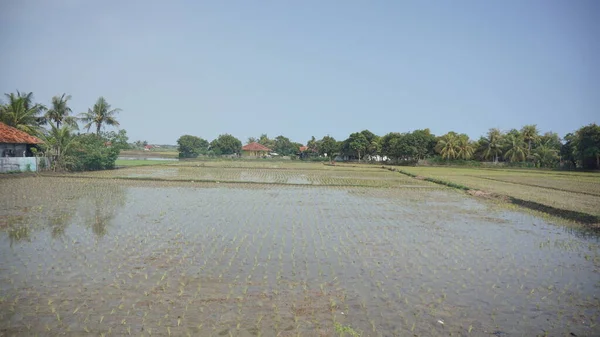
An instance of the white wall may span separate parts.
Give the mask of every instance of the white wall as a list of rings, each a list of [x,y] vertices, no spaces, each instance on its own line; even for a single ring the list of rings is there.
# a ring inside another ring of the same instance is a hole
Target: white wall
[[[44,163],[47,165],[44,167],[49,167],[49,162],[48,158],[42,157],[2,157],[0,160],[0,172],[19,171],[26,172],[29,165],[29,171],[35,172],[39,170],[40,162],[43,167]]]

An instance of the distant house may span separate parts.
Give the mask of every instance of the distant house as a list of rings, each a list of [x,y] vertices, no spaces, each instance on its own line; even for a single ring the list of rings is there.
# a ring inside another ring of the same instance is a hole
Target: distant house
[[[0,122],[0,157],[32,157],[33,155],[31,148],[38,144],[44,143],[41,140],[15,128]]]
[[[145,145],[144,148],[145,151],[149,151],[154,147],[151,145]]]
[[[299,152],[298,154],[301,159],[308,158],[306,157],[316,156],[318,152],[313,149],[311,149],[307,146],[302,146],[299,148]]]
[[[15,128],[0,122],[0,172],[33,171],[37,171],[42,161],[45,167],[49,167],[50,163],[47,158],[33,157],[33,153],[31,150],[35,145],[43,143],[41,140]]]
[[[242,156],[245,157],[262,157],[268,155],[271,150],[263,145],[256,142],[253,142],[242,147]]]

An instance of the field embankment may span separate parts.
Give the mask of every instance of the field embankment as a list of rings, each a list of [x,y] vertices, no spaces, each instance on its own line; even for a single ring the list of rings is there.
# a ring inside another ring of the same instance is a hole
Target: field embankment
[[[574,172],[496,170],[461,168],[437,167],[402,167],[397,171],[417,178],[465,190],[471,190],[484,191],[478,195],[503,199],[514,204],[584,223],[597,225],[600,221],[600,176],[594,173]]]

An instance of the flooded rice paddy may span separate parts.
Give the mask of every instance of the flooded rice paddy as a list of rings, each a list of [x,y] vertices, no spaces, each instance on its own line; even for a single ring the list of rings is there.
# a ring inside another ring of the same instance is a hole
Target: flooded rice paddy
[[[335,335],[392,336],[559,336],[566,335],[589,336],[600,335],[600,259],[598,238],[554,224],[529,214],[481,202],[448,189],[407,187],[403,177],[390,172],[382,174],[385,188],[251,184],[228,184],[45,177],[0,179],[0,335],[122,336],[331,336]],[[372,181],[380,178],[376,173],[353,174],[333,171],[318,177]],[[311,181],[315,174],[272,171],[284,177]],[[239,179],[266,174],[240,170]],[[212,173],[188,171],[191,176],[207,175]],[[171,167],[157,170],[169,176]]]
[[[133,178],[182,181],[205,182],[233,182],[300,185],[351,186],[386,187],[417,187],[427,188],[436,187],[434,185],[397,174],[391,174],[379,168],[367,169],[346,168],[324,169],[302,168],[291,169],[287,168],[267,168],[209,167],[173,165],[161,165],[130,168],[110,171],[87,173],[79,174],[85,176],[111,178]]]

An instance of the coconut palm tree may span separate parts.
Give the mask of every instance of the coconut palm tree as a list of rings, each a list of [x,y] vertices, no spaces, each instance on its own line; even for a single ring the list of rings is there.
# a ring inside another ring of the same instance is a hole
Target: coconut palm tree
[[[49,153],[47,153],[53,157],[54,170],[61,169],[66,169],[70,161],[66,154],[73,144],[76,138],[73,131],[76,130],[73,126],[66,124],[61,127],[60,128],[50,123],[50,130],[40,137],[44,140],[44,145]]]
[[[547,143],[542,143],[535,148],[533,156],[534,156],[536,161],[538,162],[540,166],[545,167],[553,167],[559,158],[558,154],[558,150],[552,147],[552,145]]]
[[[62,122],[63,123],[78,128],[76,120],[77,119],[69,115],[72,113],[72,109],[66,104],[72,97],[63,93],[61,96],[53,96],[50,109],[46,112],[45,117],[47,120],[55,123],[57,128],[60,128]]]
[[[116,126],[118,127],[120,125],[114,116],[122,110],[117,108],[111,110],[111,105],[106,101],[104,97],[99,97],[92,109],[88,109],[88,112],[80,113],[80,120],[85,123],[84,127],[89,131],[93,124],[96,128],[96,134],[99,134],[101,129],[105,125]]]
[[[459,150],[459,137],[454,132],[450,132],[443,136],[440,137],[436,145],[435,150],[441,155],[442,159],[446,159],[448,160],[457,158]]]
[[[537,125],[533,124],[531,125],[525,125],[521,130],[521,134],[523,138],[524,141],[528,144],[528,148],[527,155],[531,155],[532,145],[532,143],[534,143],[540,138],[539,134],[539,130],[537,129]]]
[[[508,134],[505,138],[504,142],[506,151],[503,156],[511,162],[517,162],[524,161],[526,157],[527,153],[527,148],[522,136],[514,134]]]
[[[488,132],[486,137],[482,138],[483,154],[484,158],[487,159],[493,158],[494,162],[498,162],[499,155],[503,153],[502,149],[503,134],[498,128],[491,128]]]
[[[462,134],[458,136],[457,149],[457,158],[467,160],[471,159],[474,153],[475,149],[473,144],[469,139],[469,138],[466,134]]]
[[[4,94],[8,101],[7,103],[0,106],[0,121],[8,125],[32,135],[39,135],[41,132],[40,125],[44,123],[44,119],[40,114],[46,110],[45,106],[33,102],[33,93],[22,93],[18,91],[16,93]]]

